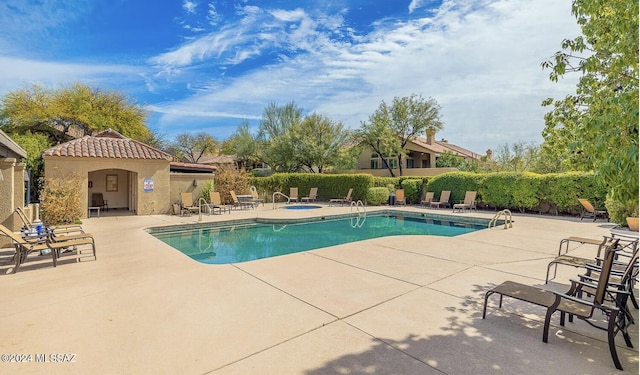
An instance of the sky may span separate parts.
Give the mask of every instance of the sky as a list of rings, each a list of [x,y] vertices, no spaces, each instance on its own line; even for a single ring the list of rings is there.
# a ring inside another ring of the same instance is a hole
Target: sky
[[[267,105],[294,103],[308,113],[317,112],[356,130],[370,118],[381,102],[415,94],[438,101],[444,129],[435,136],[480,154],[519,142],[541,144],[546,109],[540,103],[548,97],[561,98],[575,91],[576,77],[566,77],[555,84],[540,64],[560,49],[561,40],[581,35],[568,0],[319,0],[301,1],[271,0],[0,0],[0,96],[36,83],[51,89],[79,82],[98,88],[119,91],[148,111],[147,126],[169,141],[181,133],[208,132],[220,141],[230,136],[244,120],[255,130]]]

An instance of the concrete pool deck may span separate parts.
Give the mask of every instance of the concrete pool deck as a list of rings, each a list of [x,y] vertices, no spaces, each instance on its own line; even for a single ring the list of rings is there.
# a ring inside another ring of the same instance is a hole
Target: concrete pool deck
[[[6,265],[0,268],[2,339],[0,343],[1,354],[32,355],[30,363],[0,363],[0,373],[51,374],[530,374],[638,374],[638,325],[630,326],[634,348],[630,350],[618,336],[618,352],[625,372],[614,369],[604,333],[579,320],[560,328],[558,314],[554,315],[549,343],[542,343],[542,308],[505,298],[502,310],[497,310],[497,297],[491,298],[487,319],[482,319],[483,292],[507,279],[543,287],[547,264],[557,253],[560,239],[570,236],[597,238],[609,233],[613,224],[562,217],[515,215],[513,228],[484,230],[452,238],[425,236],[386,237],[261,260],[228,265],[201,265],[144,232],[145,227],[197,223],[199,217],[161,216],[105,216],[86,219],[82,226],[96,237],[98,259],[78,263],[67,257],[54,269],[46,256],[41,265],[29,261],[17,274],[5,275]],[[235,210],[230,214],[202,216],[203,222],[254,217],[302,217],[350,212],[349,207],[325,207],[315,210],[275,210],[268,204],[255,210]],[[577,269],[559,266],[557,279],[546,287],[564,291]],[[458,213],[412,207],[397,209],[490,218],[494,212]],[[575,254],[593,257],[595,247],[583,244],[570,251]],[[6,262],[9,252],[3,251],[0,258],[0,266]],[[44,353],[48,362],[36,362]],[[54,358],[73,362],[51,363]]]

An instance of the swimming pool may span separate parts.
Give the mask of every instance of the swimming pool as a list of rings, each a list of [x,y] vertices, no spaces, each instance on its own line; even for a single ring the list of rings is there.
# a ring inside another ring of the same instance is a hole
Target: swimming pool
[[[486,228],[487,222],[461,222],[448,219],[434,219],[429,217],[395,213],[397,214],[370,215],[366,217],[353,217],[336,219],[324,218],[311,222],[295,222],[259,223],[254,220],[238,221],[223,225],[189,228],[181,227],[177,229],[168,227],[150,229],[149,233],[188,256],[203,263],[216,264],[237,263],[299,252],[369,239],[397,235],[420,235],[455,236]]]

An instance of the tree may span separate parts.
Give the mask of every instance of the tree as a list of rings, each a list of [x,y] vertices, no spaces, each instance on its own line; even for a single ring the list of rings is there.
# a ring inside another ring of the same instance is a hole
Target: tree
[[[638,2],[625,0],[574,0],[572,10],[584,35],[563,41],[562,50],[556,53],[553,59],[542,63],[543,67],[551,69],[550,79],[556,81],[565,74],[575,72],[581,74],[575,93],[561,100],[546,99],[542,105],[554,107],[545,117],[545,128],[543,135],[549,146],[544,149],[562,158],[562,162],[582,170],[593,169],[607,186],[609,199],[615,204],[626,208],[612,220],[621,223],[626,215],[638,210],[638,37]]]
[[[439,113],[441,108],[433,98],[425,99],[418,95],[413,94],[409,97],[394,98],[390,106],[383,100],[378,108],[369,118],[369,123],[363,122],[359,133],[359,139],[361,144],[370,148],[381,156],[384,164],[392,176],[396,176],[386,158],[397,157],[398,161],[399,175],[403,174],[402,160],[406,152],[404,146],[421,134],[425,134],[428,130],[435,132],[443,128]]]
[[[297,150],[297,154],[300,163],[310,172],[315,172],[322,173],[324,169],[328,166],[336,164],[338,159],[344,155],[340,152],[346,145],[350,138],[350,132],[346,130],[341,122],[335,122],[325,116],[313,113],[305,117],[300,125],[300,130],[295,134]]]
[[[240,166],[245,169],[254,162],[258,160],[257,155],[257,139],[251,133],[248,121],[244,120],[238,127],[233,135],[223,142],[221,150],[223,154],[231,155],[235,155]]]
[[[48,137],[43,134],[32,134],[29,131],[25,134],[17,134],[12,136],[12,139],[26,151],[27,157],[21,161],[26,164],[26,168],[30,173],[30,180],[29,182],[31,195],[28,199],[31,201],[37,201],[37,196],[42,186],[42,182],[40,177],[44,175],[44,161],[42,157],[42,152],[51,146]]]
[[[211,154],[217,151],[218,146],[218,142],[210,135],[204,132],[201,132],[196,134],[182,133],[178,135],[170,147],[171,153],[179,160],[185,160],[191,163],[197,163],[207,153]]]
[[[493,158],[495,162],[499,165],[501,171],[518,172],[523,172],[532,171],[533,167],[535,166],[539,149],[534,143],[527,144],[521,141],[510,144],[506,143],[498,148]]]
[[[134,103],[122,94],[114,91],[104,91],[81,83],[77,83],[69,86],[64,86],[58,89],[46,89],[38,85],[7,93],[0,103],[0,123],[7,134],[25,134],[29,131],[33,134],[46,134],[53,144],[61,143],[71,138],[79,137],[110,128],[132,139],[143,140],[151,138],[151,132],[145,125],[146,113],[140,106]]]
[[[258,155],[261,160],[269,165],[274,170],[284,172],[294,172],[300,169],[301,165],[296,155],[295,133],[299,128],[303,118],[303,110],[293,102],[291,102],[283,106],[279,106],[275,103],[271,103],[265,108],[260,126],[258,135],[259,149]]]

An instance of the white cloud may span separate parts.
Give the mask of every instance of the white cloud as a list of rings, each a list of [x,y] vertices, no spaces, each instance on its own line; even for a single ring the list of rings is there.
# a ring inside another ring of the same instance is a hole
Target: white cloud
[[[532,3],[527,0],[479,1],[461,4],[446,0],[440,9],[429,16],[395,24],[383,23],[370,34],[348,42],[331,38],[331,32],[315,22],[321,18],[314,15],[313,19],[301,11],[268,11],[274,16],[268,26],[261,28],[260,36],[270,44],[243,46],[244,42],[256,36],[252,22],[263,21],[265,12],[255,7],[242,7],[245,17],[240,36],[223,31],[214,42],[210,34],[206,47],[209,52],[193,47],[201,42],[180,49],[193,48],[187,55],[193,57],[175,60],[187,64],[196,56],[203,58],[212,51],[220,52],[232,46],[242,52],[235,51],[236,63],[260,54],[260,50],[281,42],[306,52],[283,59],[280,63],[267,66],[243,76],[212,83],[190,98],[171,105],[196,111],[199,106],[215,107],[211,111],[239,114],[239,118],[258,116],[269,102],[285,103],[293,100],[307,110],[318,111],[345,122],[347,126],[356,127],[372,113],[381,101],[414,93],[433,97],[441,104],[445,130],[439,136],[479,153],[507,142],[540,140],[544,110],[539,103],[545,98],[571,92],[575,81],[569,80],[556,84],[549,81],[548,72],[542,71],[540,64],[557,50],[562,39],[580,32],[570,12],[570,5],[552,0],[542,0]],[[294,22],[296,28],[284,33],[282,25]]]
[[[143,68],[125,65],[112,65],[106,64],[102,65],[50,62],[0,56],[0,78],[0,95],[18,88],[36,83],[49,87],[55,87],[59,84],[80,81],[93,85],[108,87],[116,87],[138,81],[144,72]]]
[[[196,13],[197,3],[188,0],[184,0],[182,6],[185,11],[189,14],[193,14]]]

